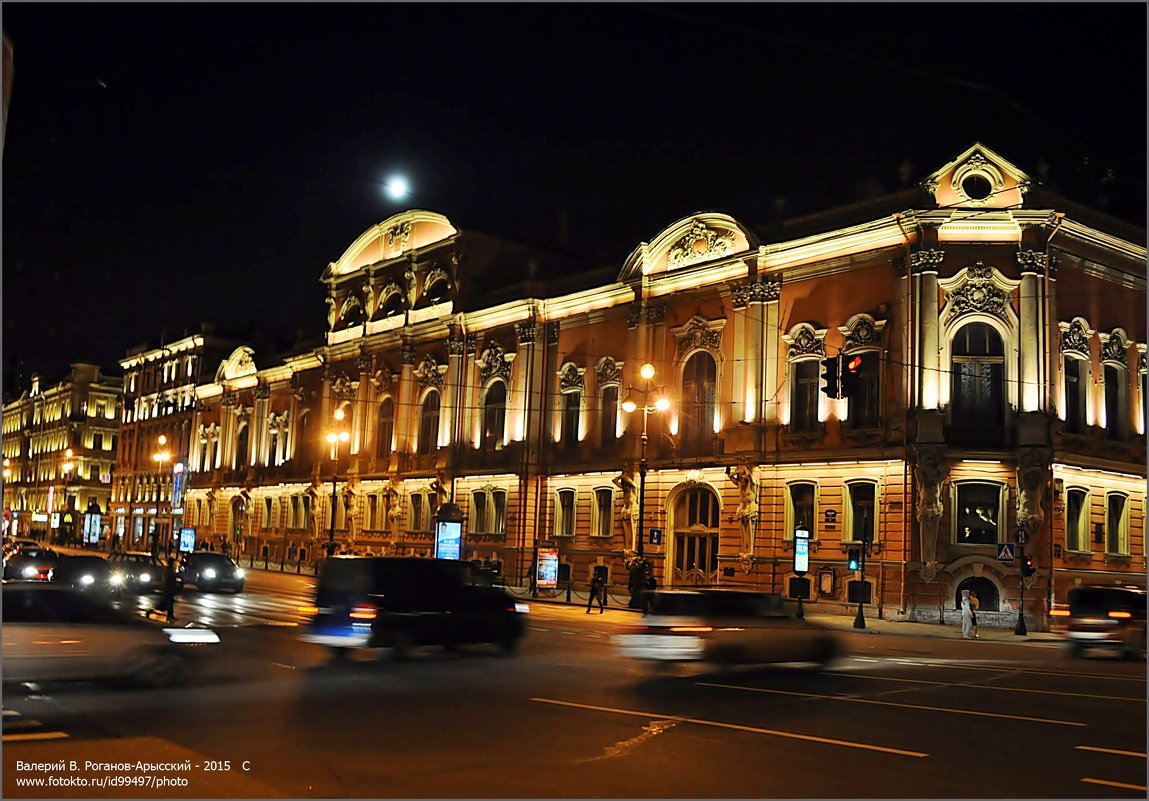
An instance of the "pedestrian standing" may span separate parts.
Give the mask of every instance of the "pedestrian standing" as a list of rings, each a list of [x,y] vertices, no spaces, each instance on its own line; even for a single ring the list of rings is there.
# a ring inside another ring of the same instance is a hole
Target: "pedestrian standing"
[[[970,602],[971,630],[973,638],[979,638],[978,627],[977,613],[980,608],[980,604],[976,592],[970,591]]]
[[[593,605],[596,600],[598,601],[600,614],[604,613],[605,597],[605,580],[600,574],[596,573],[591,581],[590,594],[585,614],[589,614]]]
[[[171,625],[176,619],[174,612],[175,601],[178,589],[177,561],[174,557],[168,561],[164,576],[160,601],[154,609],[148,610],[146,615],[149,619],[153,612],[157,613],[166,612],[166,622]]]
[[[960,604],[962,624],[962,636],[966,639],[970,639],[971,635],[973,615],[972,604],[970,594],[970,590],[964,588],[961,592],[961,600]]]

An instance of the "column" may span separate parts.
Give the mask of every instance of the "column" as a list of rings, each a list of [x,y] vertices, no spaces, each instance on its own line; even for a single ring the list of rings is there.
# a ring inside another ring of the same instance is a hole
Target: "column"
[[[448,444],[464,444],[468,439],[468,430],[463,402],[465,338],[458,333],[448,337],[448,367],[444,397],[443,420],[447,425],[446,440]]]
[[[917,288],[919,303],[918,329],[921,333],[921,348],[919,361],[920,389],[919,405],[922,409],[939,409],[940,389],[939,317],[937,273],[944,256],[944,250],[923,250],[911,254],[911,268]]]
[[[255,453],[254,464],[270,465],[273,461],[269,453],[268,414],[270,387],[266,384],[261,384],[256,387],[254,407],[249,424],[252,428],[249,439]]]
[[[531,385],[529,371],[529,367],[535,363],[535,352],[538,326],[533,320],[531,322],[515,324],[518,346],[518,351],[515,357],[513,386],[508,394],[507,406],[508,418],[507,422],[510,427],[510,441],[524,441],[527,433],[525,429],[527,413],[527,407],[530,402],[529,391]]]
[[[1035,412],[1041,409],[1041,364],[1044,357],[1044,338],[1040,336],[1042,311],[1040,304],[1042,291],[1038,276],[1045,272],[1045,254],[1029,250],[1017,254],[1021,275],[1019,312],[1020,390],[1020,411],[1025,412]]]
[[[756,330],[754,316],[761,313],[761,303],[749,306],[750,285],[744,284],[732,287],[731,303],[734,314],[732,357],[734,367],[732,378],[732,395],[735,420],[750,423],[757,421],[758,394],[758,372],[760,364],[760,330]]]
[[[358,381],[355,399],[355,409],[352,420],[351,440],[349,444],[349,452],[354,455],[361,452],[372,453],[368,446],[376,426],[370,425],[373,418],[369,394],[370,388],[369,376],[372,363],[372,358],[364,353],[357,357],[355,364],[358,374]]]
[[[415,348],[409,342],[403,342],[400,349],[401,360],[402,364],[396,411],[395,430],[396,450],[401,453],[408,454],[412,453],[411,443],[412,439],[411,433],[412,419],[417,420],[417,415],[412,407],[414,400],[414,364],[416,356]]]

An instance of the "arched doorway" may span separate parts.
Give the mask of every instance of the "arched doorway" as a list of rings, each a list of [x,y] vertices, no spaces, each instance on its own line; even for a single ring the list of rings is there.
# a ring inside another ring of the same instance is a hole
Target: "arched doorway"
[[[995,329],[986,323],[974,322],[963,326],[955,334],[952,345],[951,442],[965,445],[991,447],[1000,445],[1004,438],[1005,408],[1004,361],[1004,345],[1001,337]]]
[[[718,575],[719,517],[719,501],[717,496],[708,486],[692,486],[679,493],[674,503],[672,521],[673,530],[671,564],[668,577],[673,586],[704,586],[716,584]]]
[[[1000,610],[1000,595],[996,584],[984,576],[972,576],[963,580],[956,586],[954,599],[955,609],[961,610],[961,595],[963,590],[968,589],[977,595],[981,612],[995,612]]]

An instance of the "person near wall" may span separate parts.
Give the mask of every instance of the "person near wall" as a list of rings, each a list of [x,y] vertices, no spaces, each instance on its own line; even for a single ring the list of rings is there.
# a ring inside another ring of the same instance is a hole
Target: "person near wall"
[[[964,588],[961,592],[961,598],[960,605],[962,625],[962,636],[966,639],[970,639],[971,635],[973,616],[972,604],[970,594],[970,590]]]
[[[601,615],[604,611],[606,588],[604,578],[597,573],[593,578],[591,583],[589,596],[586,610],[586,614],[590,613],[593,605],[597,600],[599,607],[599,611]]]
[[[971,633],[974,638],[979,638],[978,627],[977,613],[980,608],[980,604],[976,592],[970,591],[970,606],[971,628]]]

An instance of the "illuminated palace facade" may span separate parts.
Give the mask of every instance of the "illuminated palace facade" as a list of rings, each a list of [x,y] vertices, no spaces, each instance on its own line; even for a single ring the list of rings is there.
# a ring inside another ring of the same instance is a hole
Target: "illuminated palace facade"
[[[3,500],[5,529],[9,534],[59,537],[61,524],[78,538],[80,519],[66,520],[67,512],[107,511],[115,469],[121,395],[118,377],[105,376],[97,365],[75,363],[64,380],[42,387],[40,375],[33,374],[30,388],[3,407]]]
[[[190,481],[184,523],[255,558],[312,557],[328,542],[357,553],[432,555],[435,509],[449,499],[464,510],[463,558],[497,562],[509,584],[528,587],[538,548],[557,548],[561,574],[582,591],[599,565],[616,593],[625,586],[639,535],[660,586],[746,586],[788,592],[796,527],[810,531],[811,604],[833,612],[848,608],[847,581],[870,583],[873,615],[926,621],[952,614],[960,588],[976,588],[988,623],[1013,623],[1021,588],[1015,548],[1019,528],[1037,572],[1024,580],[1030,624],[1043,627],[1047,605],[1081,582],[1145,582],[1146,273],[1144,232],[1041,193],[1016,166],[976,144],[912,191],[784,224],[763,237],[724,213],[692,213],[641,244],[601,279],[568,290],[499,287],[492,274],[560,276],[566,268],[455,227],[441,214],[410,210],[368,229],[323,273],[329,324],[324,345],[262,367],[250,348],[237,348],[196,391],[186,447]],[[872,368],[847,400],[823,393],[823,359],[866,354]],[[872,541],[863,577],[848,569],[847,552]],[[645,451],[647,468],[641,525],[635,518],[638,464]],[[670,401],[666,411],[645,411],[661,396]],[[656,370],[649,381],[638,374],[646,362]]]

